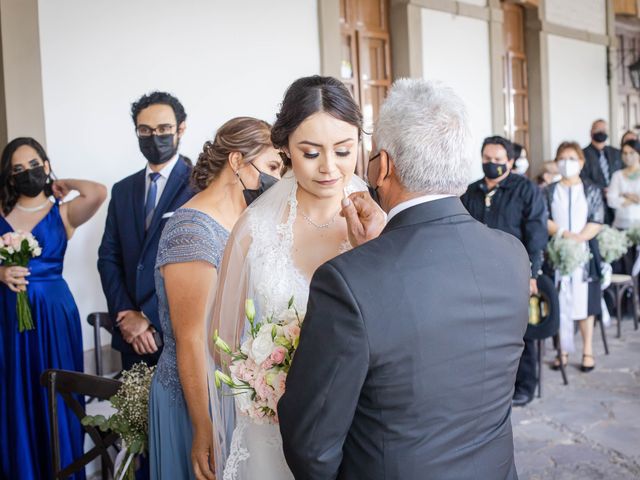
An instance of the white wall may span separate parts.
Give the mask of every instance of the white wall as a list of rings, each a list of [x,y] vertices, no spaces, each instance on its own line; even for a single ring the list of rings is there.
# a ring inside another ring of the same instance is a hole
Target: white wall
[[[470,147],[470,153],[473,159],[477,159],[472,172],[472,179],[480,178],[482,174],[480,148],[484,138],[493,134],[492,129],[489,37],[488,22],[437,11],[422,9],[423,65],[423,78],[441,80],[453,88],[467,104],[473,138]]]
[[[606,77],[606,47],[581,41],[550,35],[548,41],[549,81],[549,101],[551,141],[551,149],[554,154],[557,147],[563,140],[576,140],[582,145],[588,144],[591,124],[597,118],[609,119],[608,87]]]
[[[239,115],[252,115],[272,122],[285,89],[293,80],[301,76],[319,73],[319,44],[316,0],[281,0],[274,2],[259,0],[56,0],[39,0],[42,70],[47,147],[55,171],[60,178],[76,177],[97,180],[111,187],[114,182],[144,167],[145,161],[139,152],[132,122],[129,115],[130,104],[142,94],[157,89],[173,92],[181,101],[187,112],[187,130],[180,150],[195,161],[202,145],[224,121]],[[93,341],[84,319],[89,312],[105,310],[106,306],[96,269],[97,253],[106,215],[106,203],[95,218],[79,229],[69,245],[65,266],[65,276],[78,303],[83,323],[85,350],[93,347]]]
[[[577,29],[599,34],[606,34],[606,4],[605,0],[545,0],[545,12],[546,20],[553,23]]]

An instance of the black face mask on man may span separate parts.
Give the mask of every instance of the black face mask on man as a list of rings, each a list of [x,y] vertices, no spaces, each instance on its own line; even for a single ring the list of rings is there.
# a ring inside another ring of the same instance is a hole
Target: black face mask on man
[[[508,168],[507,164],[497,164],[490,162],[486,163],[483,163],[482,167],[486,178],[491,179],[496,179],[502,176],[507,172]]]
[[[598,131],[600,132],[595,132],[592,134],[592,138],[594,142],[600,143],[604,142],[608,139],[608,135],[607,133],[603,131]]]
[[[176,154],[178,146],[174,144],[174,138],[175,134],[169,134],[165,135],[152,135],[143,137],[139,137],[139,147],[142,153],[151,165],[160,165],[165,163],[171,159]]]
[[[41,166],[33,168],[14,174],[13,176],[16,192],[20,195],[24,195],[31,198],[37,197],[45,188],[48,176],[45,171],[44,166]]]
[[[241,178],[238,172],[235,173],[243,187],[243,193],[247,207],[253,202],[263,193],[271,187],[278,182],[278,179],[261,171],[252,163],[249,164],[258,171],[259,175],[259,185],[257,189],[248,189]]]

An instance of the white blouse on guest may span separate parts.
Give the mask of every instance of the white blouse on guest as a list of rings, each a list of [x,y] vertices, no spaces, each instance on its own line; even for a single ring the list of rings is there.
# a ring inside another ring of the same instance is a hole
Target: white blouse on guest
[[[631,227],[635,224],[640,224],[640,204],[631,204],[623,206],[626,200],[622,195],[631,193],[640,196],[640,174],[636,179],[631,179],[624,175],[623,170],[619,170],[613,174],[608,188],[607,197],[608,206],[615,209],[615,218],[613,226],[620,229],[627,229]]]

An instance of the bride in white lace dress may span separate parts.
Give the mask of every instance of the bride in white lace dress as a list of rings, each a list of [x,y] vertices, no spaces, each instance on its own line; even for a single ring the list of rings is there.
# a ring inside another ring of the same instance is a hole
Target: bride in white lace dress
[[[314,76],[297,80],[288,89],[272,132],[273,145],[281,150],[289,170],[282,180],[255,201],[238,222],[228,241],[216,295],[212,302],[209,330],[210,341],[215,331],[231,345],[239,346],[245,334],[244,302],[248,297],[255,301],[258,319],[283,310],[292,296],[298,311],[306,311],[310,280],[317,267],[349,248],[346,221],[339,215],[343,195],[367,189],[364,183],[354,175],[361,132],[361,114],[346,87],[335,78]],[[228,360],[210,352],[210,387],[215,438],[215,466],[217,478],[227,480],[274,480],[293,479],[284,457],[278,424],[259,424],[238,412],[228,391],[218,392],[213,383],[213,367],[226,369]]]

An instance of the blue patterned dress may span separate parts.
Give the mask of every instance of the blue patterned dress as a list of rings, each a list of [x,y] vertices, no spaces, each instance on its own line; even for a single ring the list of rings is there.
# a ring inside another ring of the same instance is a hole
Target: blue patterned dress
[[[164,348],[157,365],[157,369],[151,385],[149,409],[149,446],[151,475],[151,479],[190,479],[195,478],[191,461],[192,427],[186,403],[184,398],[177,368],[176,345],[171,323],[168,301],[163,278],[159,269],[167,264],[200,261],[208,262],[218,269],[220,264],[229,233],[212,218],[204,213],[193,209],[182,208],[177,210],[165,226],[159,245],[155,276],[159,307],[159,314],[163,332]]]

